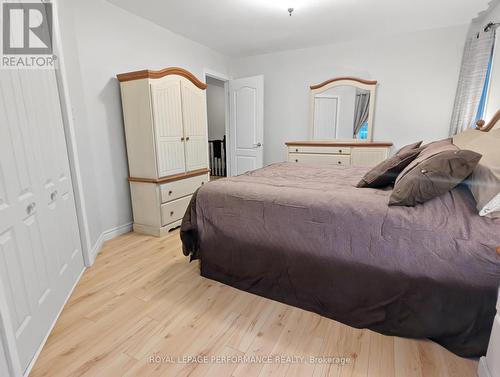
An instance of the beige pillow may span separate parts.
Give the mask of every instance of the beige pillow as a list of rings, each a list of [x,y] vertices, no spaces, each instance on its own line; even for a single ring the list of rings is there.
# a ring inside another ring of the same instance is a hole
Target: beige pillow
[[[482,216],[495,217],[500,217],[500,208],[491,205],[487,206],[500,192],[500,129],[496,129],[489,132],[484,132],[472,130],[474,132],[466,131],[457,139],[454,138],[454,142],[461,143],[460,147],[480,153],[483,156],[479,164],[473,172],[467,183],[476,201],[478,210]]]
[[[475,129],[470,129],[465,131],[454,136],[453,137],[453,144],[460,148],[461,149],[466,149],[468,144],[475,140],[475,139],[480,137],[485,133]]]

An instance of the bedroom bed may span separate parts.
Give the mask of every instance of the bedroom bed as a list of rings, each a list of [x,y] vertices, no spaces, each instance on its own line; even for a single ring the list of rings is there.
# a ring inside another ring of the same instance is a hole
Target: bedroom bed
[[[500,219],[481,218],[477,213],[474,199],[466,186],[460,185],[448,193],[416,207],[388,207],[390,189],[359,189],[354,186],[369,168],[344,167],[290,163],[279,163],[246,174],[209,183],[195,194],[185,216],[181,229],[184,253],[200,261],[201,275],[246,291],[308,310],[358,328],[367,328],[388,335],[432,339],[458,355],[472,357],[485,354],[494,317],[498,285],[500,281],[500,255],[495,251],[500,244]]]

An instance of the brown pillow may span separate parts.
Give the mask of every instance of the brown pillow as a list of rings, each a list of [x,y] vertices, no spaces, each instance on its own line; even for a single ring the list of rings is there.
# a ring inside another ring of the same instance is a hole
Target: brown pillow
[[[400,149],[396,152],[396,155],[400,155],[405,153],[419,148],[423,142],[424,141],[418,141],[420,142],[413,143],[405,146]]]
[[[460,149],[453,145],[451,138],[441,140],[437,141],[421,146],[422,150],[418,157],[411,162],[401,173],[396,180],[396,184],[410,171],[414,169],[418,165],[422,162],[436,154],[447,151],[457,151]]]
[[[402,153],[401,152],[385,160],[376,166],[365,175],[357,185],[358,188],[382,188],[393,184],[401,171],[413,161],[418,156],[422,149],[418,148],[419,149],[412,149]]]
[[[453,139],[451,138],[444,138],[446,139],[441,139],[433,142],[427,143],[429,144],[422,145],[422,148],[427,149],[433,149],[440,148],[447,145],[453,144]]]
[[[466,150],[450,150],[436,154],[421,162],[412,169],[401,179],[397,181],[390,199],[389,205],[394,206],[414,206],[420,203],[424,203],[451,190],[459,184],[471,174],[481,158],[481,155],[475,152]]]

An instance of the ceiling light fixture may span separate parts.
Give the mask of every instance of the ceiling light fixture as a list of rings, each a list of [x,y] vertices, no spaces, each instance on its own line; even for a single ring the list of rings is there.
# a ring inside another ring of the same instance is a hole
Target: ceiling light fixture
[[[300,15],[304,17],[304,12],[306,13],[312,9],[328,4],[332,2],[332,0],[232,0],[235,2],[240,2],[245,3],[249,6],[254,7],[257,9],[262,8],[272,9],[276,16],[278,17],[279,15],[283,16],[284,11],[287,11],[287,13],[295,16],[295,13],[299,10]],[[335,0],[335,3],[352,2],[353,0]],[[110,0],[113,2],[118,0]],[[362,1],[360,0],[354,0],[356,1]]]

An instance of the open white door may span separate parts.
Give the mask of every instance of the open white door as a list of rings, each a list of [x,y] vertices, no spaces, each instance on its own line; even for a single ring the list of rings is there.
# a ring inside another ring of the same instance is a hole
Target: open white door
[[[239,175],[249,171],[263,167],[263,145],[264,111],[264,76],[255,76],[229,81],[229,108],[230,114],[229,133],[230,169],[229,176]]]

